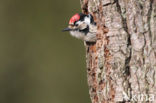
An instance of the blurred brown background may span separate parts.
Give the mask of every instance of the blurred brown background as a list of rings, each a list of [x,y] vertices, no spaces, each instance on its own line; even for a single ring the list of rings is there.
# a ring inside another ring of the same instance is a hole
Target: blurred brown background
[[[88,91],[85,60],[85,49],[83,45],[83,42],[72,37],[67,33],[61,32],[62,29],[66,27],[69,20],[72,15],[78,12],[81,12],[79,0],[0,0],[0,103],[90,103]]]

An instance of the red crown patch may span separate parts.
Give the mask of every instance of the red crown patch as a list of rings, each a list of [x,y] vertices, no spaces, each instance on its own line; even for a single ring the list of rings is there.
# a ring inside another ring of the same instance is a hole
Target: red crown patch
[[[69,22],[69,24],[73,24],[74,22],[79,20],[80,19],[80,15],[78,13],[73,16],[71,18]]]

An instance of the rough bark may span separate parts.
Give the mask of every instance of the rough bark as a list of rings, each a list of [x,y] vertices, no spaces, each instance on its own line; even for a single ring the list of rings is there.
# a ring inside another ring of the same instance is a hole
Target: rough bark
[[[89,13],[93,15],[98,27],[97,35],[98,41],[94,44],[90,44],[86,45],[87,73],[88,79],[89,91],[92,103],[117,103],[115,102],[129,103],[133,102],[140,103],[144,103],[148,102],[152,103],[156,103],[156,97],[155,99],[156,93],[156,0],[81,0],[82,12],[87,14]]]

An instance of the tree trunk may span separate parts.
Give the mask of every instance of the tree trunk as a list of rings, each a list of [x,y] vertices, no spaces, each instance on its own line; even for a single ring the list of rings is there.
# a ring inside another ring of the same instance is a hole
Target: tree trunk
[[[89,13],[93,15],[94,19],[98,26],[97,37],[98,41],[94,44],[90,44],[86,45],[87,73],[88,79],[89,91],[92,103],[117,103],[115,102],[129,103],[133,102],[138,103],[145,103],[149,102],[152,103],[156,103],[156,97],[155,99],[156,93],[156,0],[81,0],[82,12],[87,14]]]

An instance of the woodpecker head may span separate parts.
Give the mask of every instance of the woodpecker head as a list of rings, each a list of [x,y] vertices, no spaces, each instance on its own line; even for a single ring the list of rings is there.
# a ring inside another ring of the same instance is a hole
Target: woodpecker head
[[[87,14],[80,13],[78,13],[71,17],[70,21],[69,19],[69,23],[68,27],[63,30],[64,31],[70,31],[71,35],[75,37],[86,41],[85,39],[88,38],[86,37],[90,35],[86,35],[90,32],[90,28],[91,26],[89,25],[95,25],[95,23],[91,14],[85,15]]]

